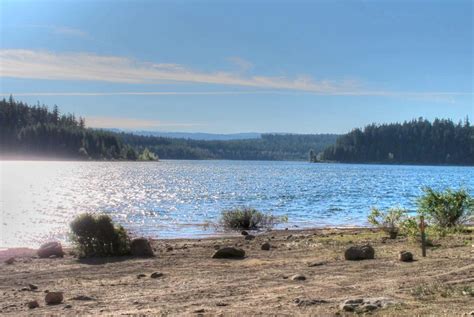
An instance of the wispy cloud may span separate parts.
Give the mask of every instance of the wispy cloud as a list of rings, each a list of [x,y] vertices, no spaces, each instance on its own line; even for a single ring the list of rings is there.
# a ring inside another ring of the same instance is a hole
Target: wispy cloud
[[[257,76],[246,76],[242,74],[218,71],[212,72],[196,71],[179,64],[161,64],[139,61],[123,57],[113,56],[103,56],[87,53],[54,53],[43,51],[12,49],[2,49],[0,53],[0,59],[1,77],[58,80],[104,81],[104,82],[142,84],[155,84],[167,82],[182,83],[211,84],[238,87],[250,87],[256,89],[290,92],[308,93],[321,95],[374,96],[385,96],[430,98],[432,97],[443,98],[447,96],[472,95],[472,92],[396,92],[363,88],[356,82],[350,81],[316,80],[309,76],[283,77]],[[134,93],[137,94],[186,94],[175,92],[156,92],[154,93]],[[127,92],[122,94],[135,94]]]
[[[227,58],[227,60],[239,67],[239,71],[244,73],[245,72],[246,72],[253,68],[254,64],[240,57],[236,56],[232,56],[232,57]]]
[[[106,129],[110,128],[127,129],[147,129],[170,128],[177,128],[190,127],[201,126],[204,124],[194,123],[184,123],[164,122],[153,120],[147,120],[131,118],[109,117],[105,117],[91,116],[85,118],[87,126],[94,128],[102,128]]]
[[[90,34],[80,29],[66,26],[51,25],[45,24],[24,24],[20,25],[7,25],[7,27],[14,28],[28,28],[44,30],[53,34],[70,37],[73,37],[86,39],[91,38]]]

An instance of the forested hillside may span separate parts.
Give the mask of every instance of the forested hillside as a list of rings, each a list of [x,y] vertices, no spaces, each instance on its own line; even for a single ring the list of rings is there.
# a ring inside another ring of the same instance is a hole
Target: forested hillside
[[[8,101],[4,99],[0,101],[0,140],[1,156],[5,158],[27,157],[42,158],[89,159],[103,160],[120,159],[135,160],[138,156],[134,149],[122,142],[115,134],[104,131],[85,128],[85,122],[83,118],[77,118],[71,114],[61,114],[56,106],[51,112],[45,105],[30,106],[24,103],[15,101],[11,96]]]
[[[321,152],[327,147],[336,142],[337,135],[329,134],[312,135],[282,134],[264,134],[258,139],[233,140],[223,141],[211,141],[184,139],[175,139],[159,137],[148,137],[122,133],[121,136],[124,142],[139,150],[147,147],[161,158],[168,159],[219,159],[242,160],[308,160],[309,151]]]
[[[392,163],[415,164],[441,164],[474,165],[474,126],[470,124],[467,118],[463,121],[456,124],[450,120],[435,119],[433,122],[420,118],[409,122],[378,125],[374,124],[367,126],[362,130],[356,129],[349,133],[338,138],[336,144],[327,148],[322,155],[322,160],[355,163]]]
[[[87,128],[85,120],[70,114],[61,115],[59,109],[55,106],[52,111],[43,105],[30,106],[24,103],[15,101],[11,96],[9,100],[0,100],[0,145],[2,158],[29,157],[107,160],[153,160],[155,155],[165,159],[217,159],[250,160],[307,160],[310,149],[320,152],[335,142],[337,135],[289,135],[267,134],[255,139],[216,141],[197,140],[135,135]]]

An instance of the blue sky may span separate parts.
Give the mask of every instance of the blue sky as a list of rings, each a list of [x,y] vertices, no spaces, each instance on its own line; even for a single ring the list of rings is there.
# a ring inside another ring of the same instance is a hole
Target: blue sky
[[[390,122],[407,120],[421,116],[429,118],[442,117],[457,120],[474,115],[473,84],[473,1],[279,1],[2,1],[0,50],[1,66],[0,90],[3,95],[13,94],[18,99],[33,103],[58,104],[63,111],[85,116],[89,126],[169,131],[193,131],[223,133],[255,131],[262,132],[339,133],[374,122]]]

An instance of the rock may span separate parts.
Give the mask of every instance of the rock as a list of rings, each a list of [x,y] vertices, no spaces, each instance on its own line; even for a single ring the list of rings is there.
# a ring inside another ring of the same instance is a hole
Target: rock
[[[39,304],[37,300],[31,300],[33,301],[29,301],[27,304],[27,307],[30,309],[34,309],[39,307]]]
[[[296,298],[294,301],[295,304],[300,307],[304,307],[328,303],[328,301],[321,299],[304,299]]]
[[[375,250],[369,245],[363,245],[361,246],[352,246],[346,250],[344,256],[346,260],[355,261],[359,260],[374,259],[375,254]]]
[[[324,265],[328,262],[322,261],[316,261],[308,263],[308,267],[315,267]]]
[[[38,286],[33,284],[28,284],[28,285],[31,291],[32,290],[37,290],[38,288]]]
[[[13,257],[10,258],[4,261],[5,264],[10,265],[14,263],[15,262],[15,258]]]
[[[68,304],[64,306],[64,309],[71,309],[72,307],[72,305]]]
[[[131,253],[133,256],[140,257],[150,257],[154,256],[154,253],[150,243],[148,239],[144,238],[137,238],[132,240],[130,245]]]
[[[245,240],[254,240],[255,238],[255,236],[253,235],[249,235],[251,234],[245,236]]]
[[[245,255],[245,251],[241,249],[232,247],[225,247],[216,251],[212,257],[213,258],[218,258],[216,259],[223,258],[243,258]]]
[[[399,256],[399,261],[404,262],[412,262],[413,260],[413,254],[411,252],[405,251],[400,251]]]
[[[169,252],[173,251],[173,247],[171,246],[167,246],[166,251]]]
[[[139,273],[141,274],[137,274],[137,279],[139,279],[147,276],[145,275],[147,274]]]
[[[64,254],[61,243],[57,242],[51,242],[41,245],[37,252],[37,255],[41,258],[48,258],[52,256],[61,257],[65,256],[64,255]]]
[[[163,276],[163,273],[159,272],[155,272],[151,274],[150,277],[155,279]]]
[[[83,295],[80,295],[76,296],[72,298],[71,299],[71,300],[84,301],[95,301],[96,299],[89,296]]]
[[[45,301],[47,305],[56,305],[62,303],[63,299],[63,293],[61,292],[48,292],[45,297]]]
[[[246,236],[250,234],[246,231],[244,230],[243,230],[242,232],[241,230],[241,235]]]
[[[266,251],[270,250],[271,246],[270,243],[266,242],[261,245],[261,250],[265,250]]]
[[[293,275],[291,278],[291,280],[296,281],[302,281],[306,280],[306,277],[304,275],[300,274],[295,274],[297,275]]]
[[[385,308],[391,305],[393,305],[397,303],[391,299],[385,298],[358,298],[356,299],[349,299],[340,304],[340,309],[344,311],[355,312],[359,313],[370,312],[380,308]]]

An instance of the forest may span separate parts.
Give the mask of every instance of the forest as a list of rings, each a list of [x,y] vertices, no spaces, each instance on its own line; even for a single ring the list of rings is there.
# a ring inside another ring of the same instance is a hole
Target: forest
[[[320,158],[325,161],[331,161],[351,163],[381,163],[404,164],[463,165],[474,165],[474,127],[467,118],[462,122],[455,124],[452,120],[444,119],[435,119],[433,122],[420,118],[415,120],[398,123],[377,125],[373,124],[367,126],[363,129],[354,129],[349,133],[338,138],[335,145],[330,146],[324,150]]]
[[[316,152],[321,152],[328,146],[335,143],[337,135],[331,134],[314,135],[278,134],[264,134],[261,138],[251,139],[219,141],[185,139],[162,137],[146,136],[87,128],[84,118],[77,118],[72,114],[61,114],[57,106],[51,110],[43,105],[36,105],[32,106],[16,101],[11,97],[0,101],[0,145],[2,157],[7,158],[25,157],[105,160],[153,160],[158,157],[164,159],[220,159],[243,160],[307,160],[310,148]]]
[[[236,140],[202,140],[149,136],[87,128],[84,118],[76,117],[72,114],[61,114],[57,106],[51,110],[44,105],[30,105],[16,101],[11,97],[0,101],[0,153],[2,158],[14,158],[18,157],[108,160],[133,160],[180,159],[278,160],[293,160],[318,162],[371,163],[402,164],[427,164],[474,165],[474,127],[467,118],[462,122],[456,123],[446,119],[437,119],[432,122],[422,118],[402,123],[384,124],[371,124],[362,129],[355,129],[346,135],[326,134],[262,134],[260,138]]]
[[[34,158],[88,159],[103,160],[135,160],[139,157],[133,148],[123,143],[115,134],[100,130],[89,129],[85,127],[85,121],[82,117],[77,118],[71,114],[60,114],[58,107],[54,106],[52,112],[44,105],[30,106],[24,103],[15,101],[11,95],[8,101],[4,99],[0,101],[0,145],[2,157],[7,158],[29,157]]]

